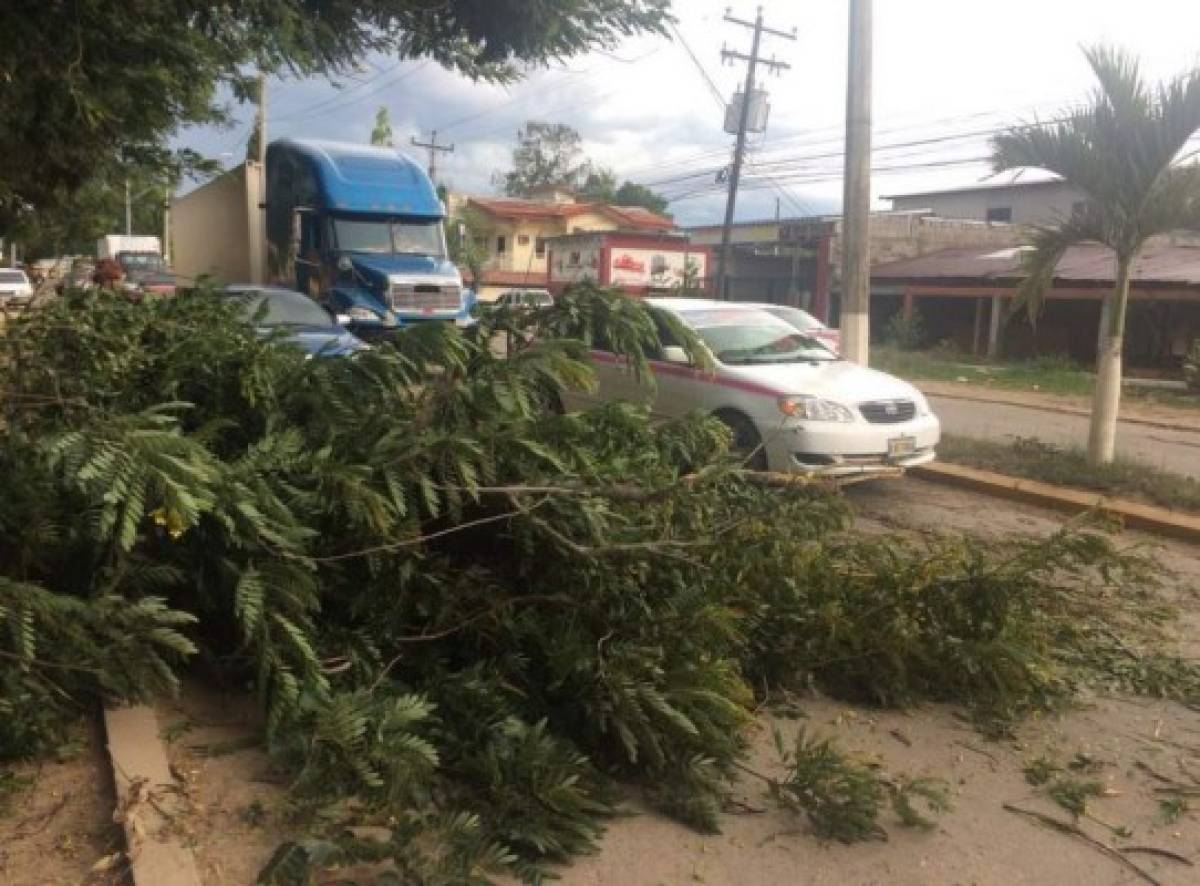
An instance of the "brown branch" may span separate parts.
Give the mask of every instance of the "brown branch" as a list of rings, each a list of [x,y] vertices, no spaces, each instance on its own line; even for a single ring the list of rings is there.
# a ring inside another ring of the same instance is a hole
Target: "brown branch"
[[[1195,863],[1187,857],[1169,850],[1156,847],[1144,846],[1128,846],[1126,847],[1121,847],[1119,851],[1126,853],[1137,853],[1153,855],[1173,860],[1191,867],[1195,867]]]
[[[1073,824],[1033,810],[1026,809],[1004,802],[1001,807],[1009,812],[1030,818],[1055,831],[1076,837],[1120,864],[1147,882],[1159,886],[1163,885],[1149,873],[1122,855],[1121,851],[1092,837]]]
[[[277,552],[290,559],[294,559],[309,563],[326,563],[335,562],[389,552],[422,544],[426,542],[481,526],[503,521],[525,514],[546,503],[549,497],[528,506],[519,506],[512,511],[480,518],[462,523],[430,533],[355,551],[321,557],[314,557],[287,552],[276,548]]]

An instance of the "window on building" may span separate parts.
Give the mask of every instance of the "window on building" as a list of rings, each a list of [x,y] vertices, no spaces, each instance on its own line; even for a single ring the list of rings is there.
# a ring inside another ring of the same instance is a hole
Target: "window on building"
[[[1012,223],[1012,211],[1011,207],[993,207],[986,210],[986,221],[990,223],[994,222],[999,223]]]
[[[499,235],[496,239],[496,254],[505,254],[507,251],[507,237],[504,235]]]
[[[530,239],[529,235],[521,234],[517,236],[517,241],[518,245],[525,246],[529,245]]]
[[[535,253],[538,258],[544,258],[546,254],[546,246],[547,248],[546,238],[542,237],[537,237],[535,241]]]

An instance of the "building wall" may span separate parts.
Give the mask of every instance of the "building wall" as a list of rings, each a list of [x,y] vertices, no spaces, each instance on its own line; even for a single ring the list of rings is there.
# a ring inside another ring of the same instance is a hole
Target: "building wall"
[[[1070,217],[1075,204],[1085,199],[1080,193],[1064,184],[987,188],[976,190],[892,197],[893,208],[900,211],[926,209],[943,218],[986,221],[990,209],[1010,209],[1012,224],[1046,224]]]
[[[489,224],[487,238],[487,257],[484,267],[489,270],[537,273],[544,273],[547,269],[546,256],[536,256],[536,244],[539,237],[547,239],[577,232],[608,231],[616,230],[616,224],[606,216],[595,213],[587,213],[567,219],[515,220],[498,219],[485,213],[479,213]],[[497,252],[498,236],[505,236],[507,250],[502,254]]]
[[[250,232],[251,209],[256,217],[262,212],[257,209],[260,170],[256,163],[227,172],[184,196],[175,198],[171,204],[173,271],[188,282],[207,274],[222,283],[247,282],[252,280],[252,264],[257,256],[261,266],[261,231]]]

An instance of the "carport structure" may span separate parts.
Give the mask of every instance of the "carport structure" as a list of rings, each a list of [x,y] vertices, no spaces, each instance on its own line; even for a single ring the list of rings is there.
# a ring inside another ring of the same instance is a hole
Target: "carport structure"
[[[1023,258],[1030,246],[997,249],[954,248],[874,266],[872,273],[873,312],[880,323],[898,311],[918,313],[936,341],[948,339],[973,353],[996,357],[1002,346],[1016,353],[1035,352],[1065,353],[1075,359],[1089,361],[1095,357],[1102,301],[1114,286],[1115,260],[1112,251],[1100,245],[1085,244],[1070,247],[1059,263],[1045,305],[1035,327],[1009,322],[1025,312],[1014,310],[1018,288],[1025,276]],[[1149,244],[1133,266],[1126,349],[1129,359],[1145,364],[1168,364],[1179,360],[1200,332],[1200,246],[1167,241]]]

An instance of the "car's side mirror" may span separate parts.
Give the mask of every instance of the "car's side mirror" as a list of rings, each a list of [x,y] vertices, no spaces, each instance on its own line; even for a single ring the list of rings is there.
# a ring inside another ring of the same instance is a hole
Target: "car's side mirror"
[[[342,256],[338,258],[337,266],[340,272],[350,272],[353,268],[353,264],[349,257],[345,256]]]
[[[666,362],[681,365],[690,365],[691,361],[689,356],[683,347],[676,345],[667,345],[662,348],[662,359]]]

